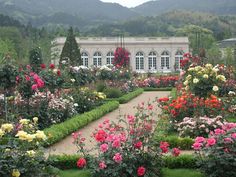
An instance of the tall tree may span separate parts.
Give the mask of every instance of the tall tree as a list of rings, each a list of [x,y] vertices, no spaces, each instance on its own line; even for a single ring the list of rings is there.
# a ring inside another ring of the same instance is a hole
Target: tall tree
[[[60,63],[64,60],[69,60],[70,64],[75,66],[76,65],[82,65],[81,54],[80,55],[80,50],[76,41],[75,35],[74,34],[73,29],[71,26],[69,30],[68,29],[68,34],[63,48],[62,51],[60,59]]]
[[[43,62],[41,49],[38,47],[33,49],[29,52],[29,62],[32,67],[33,71],[38,72],[39,72],[40,68],[40,66]]]

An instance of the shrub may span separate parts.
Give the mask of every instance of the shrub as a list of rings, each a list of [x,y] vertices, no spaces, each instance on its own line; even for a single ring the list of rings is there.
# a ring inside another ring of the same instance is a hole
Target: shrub
[[[138,106],[137,112],[134,117],[131,115],[125,116],[125,120],[121,118],[118,123],[112,123],[108,120],[105,120],[101,126],[93,132],[94,141],[96,142],[95,151],[98,156],[92,158],[90,154],[89,156],[90,149],[84,149],[84,143],[85,139],[82,137],[81,133],[74,133],[74,141],[75,145],[79,148],[79,152],[85,155],[77,161],[78,168],[83,168],[87,166],[91,170],[92,176],[103,177],[116,177],[120,176],[125,177],[129,177],[144,176],[151,177],[155,176],[157,177],[161,175],[162,158],[162,154],[168,152],[168,143],[164,142],[160,142],[160,147],[156,148],[153,145],[151,139],[153,133],[155,122],[153,119],[154,115],[148,104],[146,109],[146,105]],[[176,148],[173,152],[175,156],[179,155],[180,151]]]
[[[37,130],[37,118],[33,118],[34,122],[27,119],[22,119],[15,125],[7,123],[2,125],[0,129],[0,176],[12,176],[17,177],[21,176],[30,177],[34,176],[37,177],[46,176],[50,176],[47,170],[51,167],[47,163],[42,150],[39,143],[45,141],[47,138],[43,131]]]
[[[207,176],[212,177],[230,177],[235,176],[236,172],[236,124],[234,123],[229,123],[224,125],[223,124],[222,128],[215,129],[214,132],[209,133],[209,138],[198,137],[195,139],[195,143],[193,144],[193,148],[195,149],[201,169]]]
[[[197,158],[192,155],[188,155],[184,154],[186,155],[181,155],[177,157],[173,158],[173,156],[164,156],[163,158],[165,167],[172,169],[179,168],[197,168]]]
[[[223,118],[220,116],[218,116],[215,118],[202,117],[188,118],[189,117],[184,118],[182,122],[178,123],[176,126],[179,133],[179,135],[183,137],[188,136],[192,138],[199,136],[207,137],[207,136],[211,130],[212,132],[214,129],[222,127],[222,126],[225,122]]]
[[[97,93],[98,92],[103,92],[106,88],[106,87],[105,83],[98,83],[96,86]]]
[[[116,88],[108,88],[104,90],[104,92],[108,99],[109,98],[118,98],[122,96],[122,93],[120,89]]]
[[[126,94],[121,97],[117,99],[121,105],[122,104],[123,104],[128,102],[139,95],[143,93],[143,89],[138,89],[134,91]]]

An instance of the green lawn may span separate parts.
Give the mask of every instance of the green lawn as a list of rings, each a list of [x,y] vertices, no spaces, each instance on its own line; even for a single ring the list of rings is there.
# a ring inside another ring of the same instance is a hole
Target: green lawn
[[[195,170],[189,169],[164,169],[164,177],[203,177],[203,175],[199,172]],[[71,170],[61,171],[59,175],[61,177],[89,177],[89,172],[87,171],[81,171],[74,169],[75,170]]]

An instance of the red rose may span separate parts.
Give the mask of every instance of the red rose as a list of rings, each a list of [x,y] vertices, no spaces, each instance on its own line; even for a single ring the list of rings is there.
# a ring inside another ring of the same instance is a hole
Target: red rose
[[[176,157],[179,156],[180,152],[180,149],[176,148],[173,148],[172,153],[172,155]]]
[[[84,168],[82,167],[86,166],[86,160],[84,158],[80,158],[77,162],[77,167],[80,168]]]
[[[141,141],[137,142],[134,146],[135,148],[140,149],[142,146],[142,142]]]
[[[61,72],[58,68],[57,73],[58,74],[56,75],[61,76]]]
[[[146,169],[142,166],[138,168],[137,173],[138,176],[144,176],[144,175],[146,171]]]
[[[45,69],[46,67],[46,65],[45,64],[41,64],[41,69]]]
[[[54,69],[55,67],[55,65],[54,64],[50,64],[49,67],[50,69]]]
[[[96,141],[100,142],[104,142],[107,136],[107,133],[103,130],[99,130],[95,136]]]

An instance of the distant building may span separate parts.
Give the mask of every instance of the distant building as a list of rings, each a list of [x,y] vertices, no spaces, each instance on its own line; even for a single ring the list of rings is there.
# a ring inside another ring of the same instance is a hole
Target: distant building
[[[232,57],[236,58],[236,38],[229,38],[231,39],[227,39],[223,40],[218,44],[222,55],[221,54],[222,58],[228,57],[227,56],[227,50],[230,50],[231,51],[233,56]]]
[[[142,72],[172,72],[179,69],[180,65],[179,61],[182,59],[185,52],[189,52],[189,41],[187,37],[128,37],[124,39],[124,46],[130,53],[130,64],[133,71]],[[83,65],[88,67],[93,66],[100,66],[108,64],[112,64],[114,57],[114,53],[115,49],[119,46],[119,42],[118,38],[112,37],[81,37],[76,39],[80,48],[82,58],[83,62]],[[63,47],[65,42],[66,37],[56,38],[53,42],[54,46],[52,50],[55,55],[60,56]],[[56,65],[60,61],[57,57],[54,61]]]

